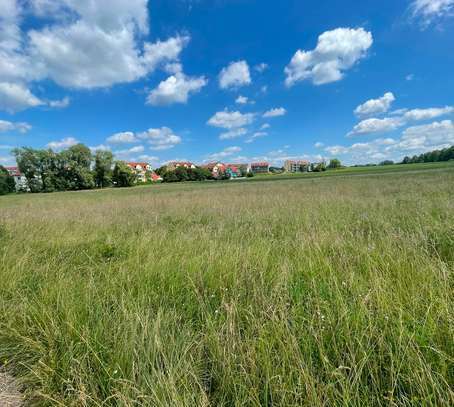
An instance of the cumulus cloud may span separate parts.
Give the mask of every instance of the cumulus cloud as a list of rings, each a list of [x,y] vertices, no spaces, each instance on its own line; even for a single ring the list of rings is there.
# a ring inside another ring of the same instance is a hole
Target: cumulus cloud
[[[342,79],[345,71],[351,68],[360,60],[365,57],[366,53],[373,43],[373,38],[371,33],[361,28],[357,29],[345,28],[337,28],[337,29],[325,32],[319,36],[317,45],[315,49],[310,51],[298,50],[293,57],[285,69],[286,79],[285,83],[289,87],[300,81],[311,80],[315,85],[319,85],[337,81]]]
[[[144,146],[140,145],[139,146],[135,146],[128,149],[120,150],[114,152],[115,155],[118,156],[130,156],[131,154],[135,154],[143,152],[145,150]]]
[[[332,156],[343,156],[351,162],[362,163],[387,159],[401,160],[405,154],[419,154],[428,151],[445,148],[454,144],[454,123],[450,120],[445,120],[428,124],[410,127],[404,130],[399,139],[389,138],[380,138],[367,142],[355,143],[349,146],[335,145],[326,147],[324,150]]]
[[[387,92],[381,97],[377,99],[373,99],[369,100],[362,104],[357,107],[354,112],[359,117],[365,116],[369,116],[371,115],[384,113],[388,112],[392,104],[395,100],[395,97],[392,92]]]
[[[222,133],[219,138],[221,140],[231,139],[240,137],[246,134],[247,132],[248,131],[244,128],[240,128],[236,129],[233,129],[227,132]]]
[[[454,144],[454,123],[450,120],[445,120],[440,122],[434,122],[430,124],[410,127],[405,130],[399,143],[398,148],[402,150],[412,150],[425,151],[444,148],[448,147]]]
[[[126,132],[122,132],[116,133],[106,139],[107,143],[112,144],[123,144],[139,142],[137,138],[133,132],[128,131]]]
[[[221,151],[222,152],[213,153],[207,156],[207,160],[205,161],[215,161],[223,159],[227,157],[230,157],[235,154],[241,151],[241,147],[235,146],[231,146],[233,147],[228,147]]]
[[[317,148],[321,148],[324,147],[325,144],[321,142],[317,142],[313,145]]]
[[[208,121],[207,124],[214,127],[229,129],[233,129],[243,127],[252,123],[254,120],[255,115],[252,113],[246,113],[244,114],[238,111],[231,112],[227,110],[215,113]]]
[[[89,146],[89,149],[94,153],[98,151],[109,151],[112,149],[109,146],[102,144],[95,146]]]
[[[239,95],[235,101],[235,103],[243,105],[248,104],[255,104],[255,102],[247,97],[240,95],[240,97]]]
[[[442,108],[413,109],[406,111],[403,116],[405,120],[415,120],[413,121],[428,120],[450,114],[454,114],[454,106],[446,106]]]
[[[391,131],[395,130],[405,124],[400,118],[383,118],[385,119],[370,118],[362,121],[354,126],[353,130],[346,135],[349,137],[360,135],[364,135],[374,133],[382,133]]]
[[[178,72],[160,83],[157,88],[151,91],[147,99],[147,103],[155,106],[168,105],[175,103],[187,103],[190,94],[197,93],[207,84],[207,80],[203,77],[190,77],[181,72]]]
[[[230,63],[227,67],[223,68],[219,75],[219,84],[221,89],[236,88],[251,84],[251,79],[249,67],[246,61],[242,60],[243,61],[234,62]]]
[[[17,131],[21,133],[25,133],[31,130],[32,128],[33,127],[29,124],[24,122],[13,122],[2,120],[0,120],[0,133],[4,132],[13,131]]]
[[[159,128],[151,128],[146,131],[137,134],[137,138],[147,141],[150,145],[150,149],[158,151],[163,150],[167,150],[173,148],[182,142],[182,140],[180,136],[174,134],[173,130],[167,127],[163,127]]]
[[[454,15],[454,0],[415,0],[410,4],[410,8],[413,17],[421,19],[423,26],[427,26],[435,20],[446,17],[450,17]]]
[[[263,114],[263,117],[266,118],[271,118],[275,117],[284,116],[287,112],[285,108],[281,107],[279,108],[274,108],[267,111]]]
[[[63,87],[87,89],[112,86],[118,83],[132,82],[148,75],[158,68],[170,63],[178,63],[180,53],[189,41],[189,37],[177,35],[166,40],[151,43],[144,40],[149,30],[147,0],[99,0],[95,1],[79,0],[28,0],[26,11],[23,2],[15,0],[3,0],[0,4],[0,93],[0,109],[12,112],[46,104],[52,107],[66,107],[66,100],[46,102],[33,95],[29,87],[32,82],[50,79]],[[20,29],[25,14],[33,14],[38,21],[43,20],[46,24],[37,24],[35,28],[27,31]]]
[[[45,105],[45,102],[40,99],[31,93],[31,92],[27,87],[20,83],[4,82],[0,82],[0,109],[8,112],[9,113],[13,113],[27,109],[27,108]]]
[[[79,143],[79,141],[73,137],[69,137],[56,141],[48,142],[47,147],[52,149],[55,150],[59,150],[71,147]]]
[[[261,130],[265,130],[270,128],[271,127],[269,123],[264,123],[260,128]]]
[[[53,108],[64,108],[69,106],[70,102],[70,98],[68,97],[64,97],[64,98],[60,100],[56,100],[50,101],[48,103],[49,106]]]

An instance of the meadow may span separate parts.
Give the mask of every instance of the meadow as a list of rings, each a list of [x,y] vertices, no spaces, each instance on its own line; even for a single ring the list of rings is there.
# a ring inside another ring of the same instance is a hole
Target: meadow
[[[303,177],[272,182],[242,181],[172,184],[132,188],[46,194],[11,195],[0,198],[0,364],[18,379],[30,405],[44,406],[451,406],[454,402],[454,329],[453,321],[454,221],[454,165],[420,166],[409,171],[361,172],[361,176]]]

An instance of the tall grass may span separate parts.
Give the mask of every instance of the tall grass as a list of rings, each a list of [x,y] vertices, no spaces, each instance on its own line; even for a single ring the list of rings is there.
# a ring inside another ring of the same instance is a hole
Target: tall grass
[[[440,172],[256,183],[237,183],[201,185],[168,185],[130,189],[42,195],[11,196],[0,199],[0,360],[20,379],[32,405],[91,406],[449,406],[454,402],[453,323],[454,218],[454,170]]]

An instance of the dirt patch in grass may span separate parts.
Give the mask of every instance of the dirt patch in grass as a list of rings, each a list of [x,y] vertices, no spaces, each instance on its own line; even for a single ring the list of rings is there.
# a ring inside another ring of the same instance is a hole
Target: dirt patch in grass
[[[19,407],[23,406],[23,398],[21,394],[18,389],[17,384],[13,378],[8,374],[0,370],[0,406],[5,407]]]

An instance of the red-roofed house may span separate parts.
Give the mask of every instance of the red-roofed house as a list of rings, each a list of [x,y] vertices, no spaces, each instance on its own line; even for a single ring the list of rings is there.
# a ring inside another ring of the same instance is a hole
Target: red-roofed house
[[[137,178],[139,182],[146,182],[147,178],[147,173],[149,173],[152,171],[152,167],[147,163],[143,162],[128,162],[127,164],[136,174]]]
[[[263,173],[268,173],[269,171],[269,163],[267,162],[259,162],[255,163],[252,163],[251,166],[251,170],[254,174]]]
[[[225,173],[227,168],[226,165],[220,162],[211,162],[201,167],[209,170],[214,178],[218,178],[221,174]]]
[[[231,178],[239,178],[243,175],[241,170],[237,165],[233,164],[227,164],[226,167],[226,172],[230,177]]]
[[[174,162],[169,162],[167,165],[167,169],[168,171],[172,171],[177,170],[175,169],[179,167],[190,168],[194,169],[197,167],[191,162],[180,162],[172,161]]]
[[[14,179],[17,191],[25,191],[29,189],[26,177],[21,173],[18,167],[5,167],[5,168],[8,172]]]

